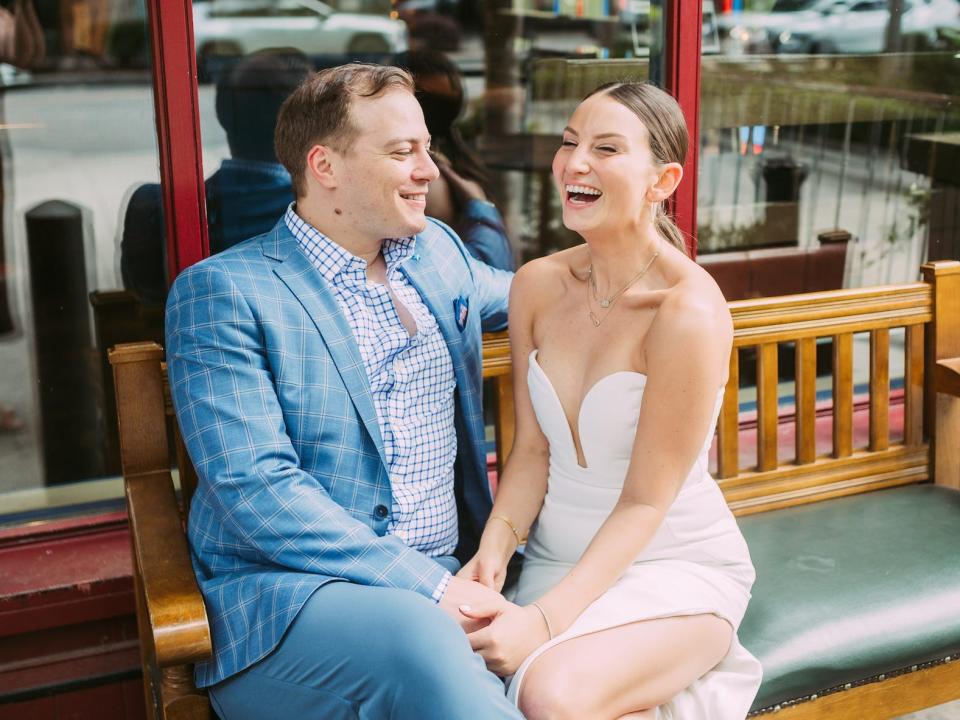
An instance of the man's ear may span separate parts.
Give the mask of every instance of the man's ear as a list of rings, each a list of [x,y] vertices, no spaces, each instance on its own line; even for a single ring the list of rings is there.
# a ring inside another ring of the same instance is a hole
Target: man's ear
[[[336,153],[329,146],[321,145],[315,145],[308,151],[306,169],[307,176],[313,179],[323,187],[331,190],[337,188],[337,179],[335,171],[336,159]]]
[[[658,203],[663,201],[671,196],[681,181],[683,173],[683,169],[681,165],[677,163],[668,163],[663,165],[658,174],[655,181],[648,189],[646,196],[647,200],[652,203]]]

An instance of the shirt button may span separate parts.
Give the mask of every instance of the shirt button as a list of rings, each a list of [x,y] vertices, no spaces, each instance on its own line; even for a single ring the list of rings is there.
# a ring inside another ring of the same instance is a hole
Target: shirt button
[[[381,504],[376,506],[374,510],[374,514],[376,518],[382,520],[387,518],[389,514],[388,508],[384,505]]]

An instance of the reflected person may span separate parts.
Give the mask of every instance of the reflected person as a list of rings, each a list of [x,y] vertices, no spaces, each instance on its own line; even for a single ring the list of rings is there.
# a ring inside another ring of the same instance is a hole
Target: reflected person
[[[260,51],[246,56],[222,73],[216,88],[216,116],[226,134],[230,155],[206,181],[205,192],[210,248],[212,254],[218,253],[252,236],[269,230],[293,199],[290,176],[275,156],[273,138],[278,112],[285,99],[314,69],[306,55],[292,49]],[[161,188],[157,183],[140,186],[132,195],[125,214],[121,244],[121,271],[124,285],[146,303],[163,304],[167,293],[166,270],[166,247]]]
[[[492,184],[488,170],[477,154],[464,139],[457,124],[465,105],[465,92],[460,71],[454,62],[441,51],[422,49],[400,53],[395,58],[395,64],[408,70],[414,78],[417,98],[423,110],[426,124],[432,139],[432,151],[441,175],[431,185],[427,200],[427,214],[453,226],[472,255],[487,264],[505,270],[515,270],[515,262],[503,217],[495,204]]]

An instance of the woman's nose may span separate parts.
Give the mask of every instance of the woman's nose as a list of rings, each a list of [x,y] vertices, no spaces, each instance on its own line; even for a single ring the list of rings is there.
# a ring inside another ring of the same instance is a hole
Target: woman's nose
[[[579,146],[572,151],[568,157],[567,168],[568,171],[578,174],[584,174],[589,171],[589,165],[586,153]]]

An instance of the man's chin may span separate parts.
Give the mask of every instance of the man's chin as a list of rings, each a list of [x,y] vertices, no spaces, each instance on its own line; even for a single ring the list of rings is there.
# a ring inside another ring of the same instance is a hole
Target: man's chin
[[[427,226],[427,219],[425,215],[421,215],[419,219],[412,219],[407,223],[403,232],[396,237],[409,237],[423,232]]]

